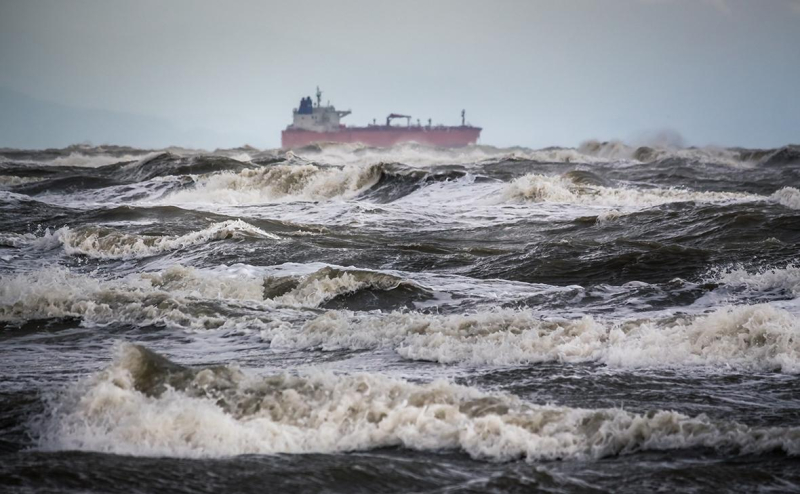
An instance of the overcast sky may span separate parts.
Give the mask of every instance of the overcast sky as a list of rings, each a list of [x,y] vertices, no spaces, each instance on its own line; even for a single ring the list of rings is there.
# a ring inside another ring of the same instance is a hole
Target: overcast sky
[[[51,103],[162,118],[175,126],[161,137],[175,144],[210,148],[248,144],[260,147],[278,147],[281,131],[291,120],[291,110],[319,84],[325,100],[353,112],[344,122],[362,125],[395,111],[446,124],[459,124],[461,108],[466,108],[468,121],[483,128],[482,143],[503,146],[575,145],[586,139],[621,139],[632,143],[659,130],[677,131],[688,144],[769,147],[800,141],[800,0],[574,0],[274,1],[134,1],[0,0],[0,87]],[[45,131],[36,138],[47,145],[61,144]],[[85,138],[96,143],[102,129],[87,129]],[[143,144],[134,130],[128,143]]]

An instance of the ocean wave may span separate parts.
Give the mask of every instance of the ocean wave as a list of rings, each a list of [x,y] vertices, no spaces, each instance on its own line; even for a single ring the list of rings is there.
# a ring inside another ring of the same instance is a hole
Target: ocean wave
[[[746,149],[714,147],[715,146],[685,148],[680,146],[680,142],[670,145],[659,144],[655,145],[634,146],[618,141],[604,141],[590,140],[582,143],[576,150],[582,154],[611,161],[627,160],[643,163],[649,163],[671,159],[678,159],[688,162],[710,163],[721,164],[736,168],[750,168],[756,166],[760,161],[769,157],[774,150],[764,151],[759,153]]]
[[[309,347],[358,349],[391,346],[405,358],[446,363],[465,363],[481,365],[508,365],[554,361],[579,362],[599,362],[612,367],[631,368],[698,366],[770,370],[780,370],[786,373],[800,373],[800,321],[794,314],[767,304],[723,307],[708,315],[665,320],[607,322],[588,316],[572,320],[547,320],[529,311],[501,310],[465,315],[438,315],[414,313],[392,313],[385,316],[362,316],[340,311],[329,311],[306,323],[300,330],[281,328],[264,332],[263,337],[276,347]]]
[[[300,159],[339,166],[353,165],[358,166],[367,166],[385,163],[401,163],[407,166],[417,168],[458,165],[469,166],[475,165],[482,166],[504,161],[563,162],[582,163],[605,163],[611,160],[602,157],[585,154],[573,148],[555,147],[536,149],[521,147],[500,148],[487,145],[474,145],[457,148],[439,148],[413,143],[401,143],[388,148],[372,148],[357,144],[331,143],[321,143],[285,153],[287,157],[296,157]]]
[[[228,204],[252,204],[281,201],[313,201],[356,198],[372,202],[385,203],[394,201],[432,183],[453,180],[463,177],[468,173],[462,169],[419,169],[397,163],[381,163],[376,164],[335,166],[300,163],[271,165],[256,169],[247,169],[237,173],[228,172],[200,177],[194,188],[177,192],[167,197],[166,202],[206,202]]]
[[[787,186],[777,191],[770,196],[776,202],[788,208],[796,210],[800,210],[800,190],[796,188]]]
[[[718,271],[712,274],[711,281],[722,284],[729,288],[744,288],[757,292],[787,292],[794,297],[800,297],[800,266],[790,265],[782,268],[775,268],[752,271],[741,267]]]
[[[21,158],[58,166],[99,167],[117,163],[142,161],[166,153],[179,157],[226,157],[243,163],[265,159],[270,161],[295,157],[339,166],[350,165],[366,166],[386,162],[399,162],[412,166],[428,166],[446,164],[469,164],[515,159],[544,162],[600,163],[627,161],[634,163],[649,163],[674,159],[690,162],[722,164],[738,168],[790,164],[798,162],[800,147],[790,145],[772,149],[725,148],[712,146],[700,147],[684,147],[679,136],[674,139],[669,137],[646,145],[634,145],[617,140],[606,141],[588,140],[575,147],[552,147],[533,149],[518,146],[502,148],[486,145],[474,145],[453,149],[432,147],[415,143],[403,143],[387,148],[373,148],[358,144],[336,143],[321,143],[287,152],[279,150],[261,150],[247,146],[234,149],[219,149],[210,154],[197,149],[169,148],[158,150],[144,150],[108,147],[86,148],[75,146],[61,150],[4,152],[5,156],[15,159]]]
[[[28,238],[28,244],[40,250],[50,250],[60,245],[68,255],[81,255],[101,259],[130,259],[147,257],[191,246],[205,244],[212,241],[250,236],[278,240],[278,236],[274,235],[241,220],[230,220],[214,224],[202,230],[178,236],[162,236],[126,234],[109,228],[87,227],[75,228],[63,227],[52,232],[46,231],[42,237]]]
[[[85,154],[78,152],[73,152],[66,156],[59,156],[47,162],[48,165],[57,166],[86,167],[84,168],[96,168],[122,162],[126,162],[137,161],[142,158],[142,154],[125,154],[119,155],[97,154]]]
[[[0,232],[0,246],[7,247],[20,248],[30,244],[31,242],[36,241],[38,237],[31,233],[26,233],[22,234],[12,233]]]
[[[0,175],[0,189],[5,188],[14,187],[20,185],[28,184],[38,182],[45,180],[45,178],[41,177],[25,177],[10,175]]]
[[[0,188],[0,206],[3,206],[6,210],[11,209],[7,206],[14,206],[20,203],[40,203],[37,200],[27,195],[9,191]]]
[[[640,414],[619,409],[586,409],[532,404],[510,394],[490,393],[440,380],[421,385],[376,374],[338,375],[330,372],[252,377],[235,367],[188,368],[138,346],[122,344],[113,363],[107,369],[52,398],[47,411],[35,421],[40,450],[75,450],[143,456],[196,457],[221,457],[245,454],[272,454],[333,453],[399,446],[417,450],[460,450],[479,460],[595,459],[650,450],[676,450],[700,447],[744,454],[781,452],[792,455],[800,454],[800,427],[751,427],[734,422],[713,420],[704,415],[693,417],[670,411],[656,411]]]
[[[600,224],[613,222],[614,221],[625,215],[616,209],[611,209],[606,211],[601,212],[596,218],[596,223]]]
[[[242,328],[259,331],[273,348],[357,349],[390,347],[407,359],[482,365],[510,365],[548,361],[597,362],[613,367],[630,368],[700,366],[781,371],[785,373],[800,373],[800,321],[794,314],[769,304],[724,307],[705,315],[658,319],[607,321],[588,316],[577,319],[544,319],[535,312],[509,309],[485,311],[464,315],[443,315],[404,311],[380,313],[350,311],[412,307],[414,302],[431,296],[430,290],[401,278],[377,272],[324,268],[303,277],[265,277],[260,270],[237,268],[202,270],[175,266],[164,271],[126,276],[120,279],[102,280],[57,267],[0,277],[0,321],[15,322],[42,319],[80,318],[84,324],[120,323],[197,329]],[[298,308],[335,307],[305,322],[284,324],[272,310],[282,306]],[[246,301],[253,311],[241,312],[239,301]]]
[[[623,187],[610,187],[577,182],[569,175],[552,176],[536,174],[528,174],[514,180],[506,186],[503,192],[504,198],[509,201],[566,203],[599,206],[617,207],[621,206],[638,207],[650,207],[668,203],[692,201],[705,202],[714,202],[752,200],[764,200],[764,197],[751,194],[728,192],[717,192],[695,191],[674,188],[664,189],[657,188],[647,189],[638,189]]]
[[[199,175],[222,171],[240,171],[250,167],[246,163],[232,158],[214,155],[181,156],[166,152],[151,153],[134,162],[120,166],[108,166],[105,171],[112,173],[115,178],[128,181],[141,181],[173,175]]]
[[[265,297],[279,304],[301,307],[347,308],[353,310],[368,310],[373,308],[386,310],[401,307],[413,307],[413,301],[426,299],[432,296],[428,289],[418,284],[394,275],[372,271],[325,267],[309,275],[299,278],[292,277],[266,278],[265,283]]]
[[[15,323],[33,320],[79,318],[84,325],[101,325],[119,323],[143,326],[155,325],[185,329],[266,328],[269,320],[265,314],[238,313],[223,301],[263,301],[263,278],[244,275],[236,271],[222,273],[198,270],[177,265],[161,272],[132,275],[117,279],[103,280],[84,274],[78,274],[61,267],[44,269],[0,277],[0,321]]]
[[[551,147],[536,149],[521,147],[500,148],[486,145],[477,145],[454,149],[438,148],[411,143],[399,144],[389,148],[371,148],[360,145],[328,143],[293,151],[300,157],[339,165],[350,164],[368,165],[383,162],[399,162],[413,166],[428,166],[446,164],[470,165],[476,163],[488,163],[510,160],[520,160],[544,163],[606,163],[623,161],[634,163],[647,163],[674,158],[696,162],[717,163],[739,168],[753,166],[777,150],[763,151],[759,153],[749,150],[716,147],[688,148],[661,145],[647,146],[634,146],[618,141],[605,141],[588,140],[575,148],[565,147]]]
[[[768,152],[767,151],[761,160],[761,164],[767,166],[778,166],[790,164],[800,163],[800,146],[794,145],[788,145]]]
[[[261,270],[248,266],[203,270],[175,265],[163,271],[130,275],[116,279],[104,280],[58,267],[0,277],[0,321],[15,322],[42,319],[80,318],[85,324],[105,324],[117,321],[139,325],[159,325],[180,328],[206,329],[239,324],[235,318],[224,319],[231,302],[248,301],[266,318],[270,310],[280,307],[303,308],[328,308],[361,310],[401,308],[412,308],[415,301],[426,300],[432,296],[429,289],[399,277],[379,272],[325,267],[307,276],[266,277]],[[203,301],[220,301],[210,313]],[[262,327],[257,323],[255,329]]]
[[[193,189],[178,191],[165,198],[166,202],[188,203],[203,202],[230,204],[253,204],[285,200],[298,200],[313,201],[352,197],[375,184],[380,179],[381,171],[380,166],[365,166],[326,167],[310,164],[287,164],[268,166],[256,169],[247,169],[237,173],[225,172],[200,178]]]

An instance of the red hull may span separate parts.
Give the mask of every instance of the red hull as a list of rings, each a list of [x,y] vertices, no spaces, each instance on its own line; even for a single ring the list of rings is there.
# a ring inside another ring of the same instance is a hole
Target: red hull
[[[441,147],[462,147],[476,142],[480,135],[482,128],[469,126],[428,128],[424,127],[396,127],[377,126],[373,127],[344,127],[336,132],[319,132],[297,129],[287,129],[282,132],[282,148],[296,148],[319,142],[360,143],[368,146],[379,147],[389,147],[402,142],[414,142],[427,145]]]

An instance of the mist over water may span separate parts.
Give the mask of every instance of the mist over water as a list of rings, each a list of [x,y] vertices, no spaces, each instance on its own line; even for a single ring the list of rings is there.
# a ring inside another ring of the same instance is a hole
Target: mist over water
[[[0,484],[20,492],[196,491],[200,490],[333,492],[462,491],[473,492],[641,492],[655,489],[728,492],[800,490],[800,385],[800,149],[688,148],[668,137],[646,145],[591,141],[574,148],[430,148],[409,144],[386,149],[330,144],[288,151],[246,147],[213,151],[78,146],[40,151],[0,150]]]

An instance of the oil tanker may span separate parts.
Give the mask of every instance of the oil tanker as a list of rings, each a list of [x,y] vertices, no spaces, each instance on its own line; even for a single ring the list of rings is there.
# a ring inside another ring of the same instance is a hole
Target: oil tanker
[[[476,143],[482,129],[466,123],[464,109],[461,113],[462,122],[460,126],[432,125],[430,118],[425,126],[417,119],[416,125],[412,123],[411,116],[393,113],[387,116],[385,125],[377,124],[375,120],[365,127],[350,127],[340,123],[341,118],[350,115],[351,111],[340,111],[330,104],[325,106],[321,105],[322,92],[317,87],[315,104],[310,96],[301,99],[299,107],[293,110],[293,123],[282,132],[282,147],[287,149],[300,147],[320,142],[358,143],[375,147],[387,147],[404,142],[411,142],[440,147],[461,147]],[[405,125],[392,125],[394,119],[405,119]]]

